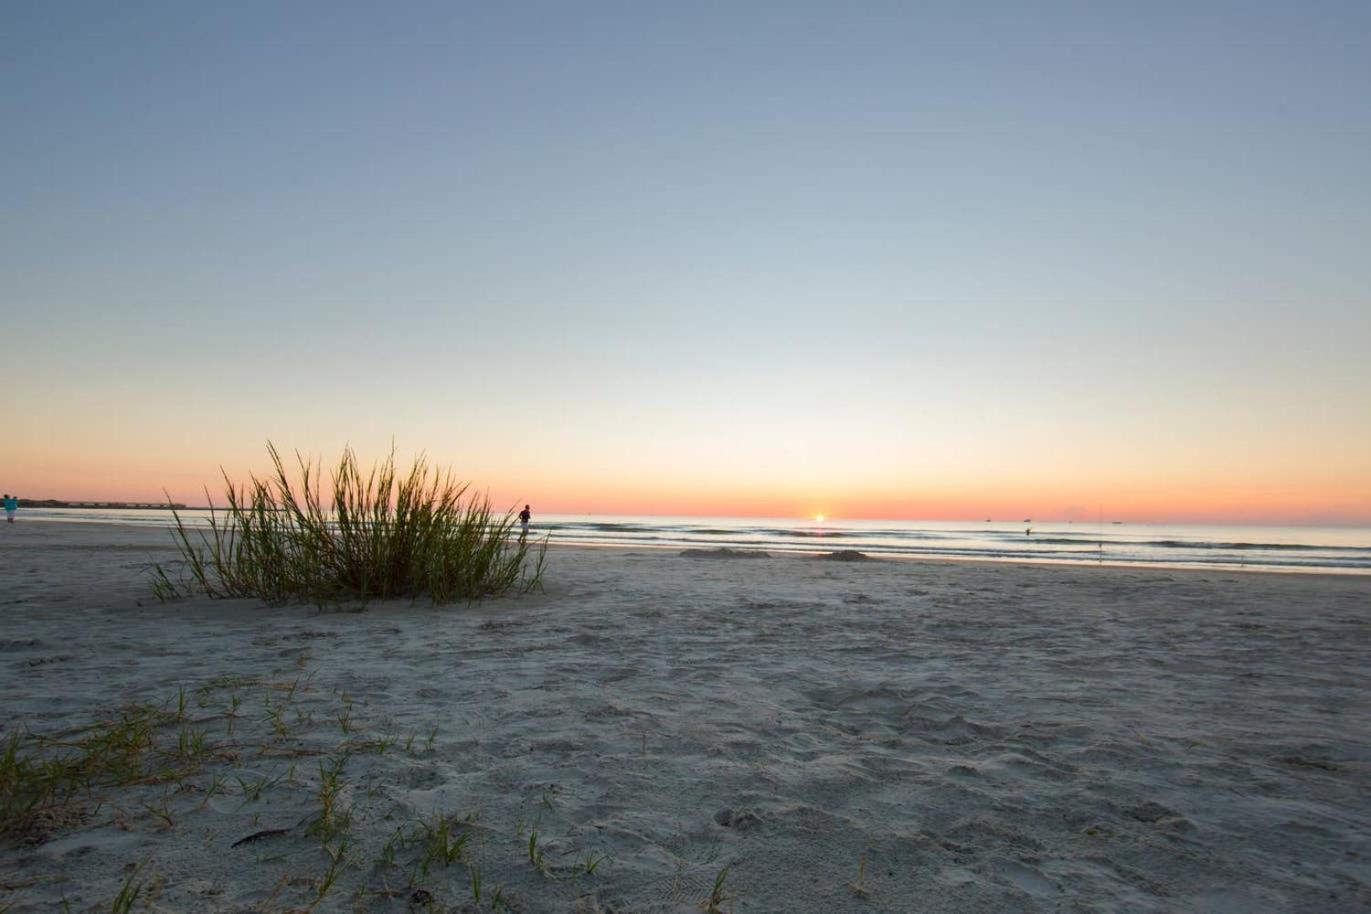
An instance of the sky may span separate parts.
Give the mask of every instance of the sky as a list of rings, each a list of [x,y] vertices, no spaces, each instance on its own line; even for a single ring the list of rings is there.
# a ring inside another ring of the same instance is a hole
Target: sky
[[[0,13],[0,386],[0,487],[28,498],[204,500],[203,486],[267,468],[265,442],[332,460],[347,445],[367,461],[394,448],[402,462],[421,451],[504,503],[560,512],[905,518],[1108,517],[1136,521],[1371,523],[1371,4],[1361,2],[1121,3],[635,2],[614,3],[8,3]]]

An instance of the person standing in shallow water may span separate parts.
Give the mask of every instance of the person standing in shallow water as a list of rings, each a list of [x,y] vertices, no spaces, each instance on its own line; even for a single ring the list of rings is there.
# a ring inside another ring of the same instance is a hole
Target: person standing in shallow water
[[[521,540],[527,537],[531,516],[531,512],[530,505],[526,504],[524,508],[518,515],[521,525]]]
[[[18,501],[17,496],[12,496],[7,493],[3,493],[3,506],[5,511],[7,522],[11,524],[15,523],[15,517],[18,507]]]

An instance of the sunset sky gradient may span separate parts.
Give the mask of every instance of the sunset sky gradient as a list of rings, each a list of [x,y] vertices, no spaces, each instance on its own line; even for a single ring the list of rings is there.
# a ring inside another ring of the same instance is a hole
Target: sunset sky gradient
[[[1105,517],[1122,520],[1371,523],[1371,3],[1358,3],[448,3],[10,4],[0,16],[0,299],[6,420],[0,438],[0,488],[31,498],[176,499],[199,504],[219,471],[265,470],[265,441],[333,458],[349,442],[364,457],[422,450],[506,502],[559,512],[908,518]]]

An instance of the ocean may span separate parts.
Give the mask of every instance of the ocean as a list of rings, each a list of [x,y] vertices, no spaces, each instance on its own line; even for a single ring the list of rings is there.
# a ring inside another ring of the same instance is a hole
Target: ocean
[[[873,556],[901,558],[947,558],[998,561],[1159,566],[1280,571],[1371,573],[1371,528],[1256,525],[1166,525],[1095,522],[894,521],[827,521],[757,518],[569,515],[535,515],[531,534],[550,537],[553,543],[646,548],[721,548],[761,550],[773,553],[818,553],[853,549]],[[159,510],[26,508],[20,511],[20,521],[68,521],[167,526],[171,513]],[[181,512],[187,523],[203,523],[208,512],[192,509]]]

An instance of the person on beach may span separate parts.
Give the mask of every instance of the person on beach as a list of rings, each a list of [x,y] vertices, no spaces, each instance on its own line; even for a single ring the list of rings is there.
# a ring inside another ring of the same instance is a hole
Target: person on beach
[[[12,496],[7,493],[3,493],[3,504],[6,516],[7,522],[11,524],[15,523],[15,517],[18,507],[18,501],[17,496]]]
[[[527,537],[531,515],[530,505],[526,504],[524,508],[518,515],[521,526],[521,540]]]

